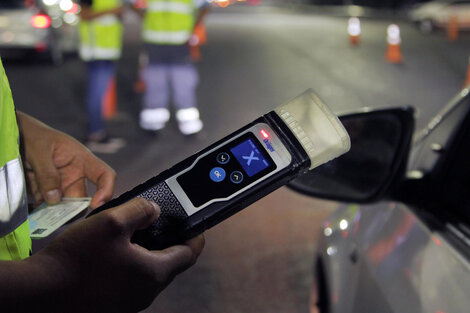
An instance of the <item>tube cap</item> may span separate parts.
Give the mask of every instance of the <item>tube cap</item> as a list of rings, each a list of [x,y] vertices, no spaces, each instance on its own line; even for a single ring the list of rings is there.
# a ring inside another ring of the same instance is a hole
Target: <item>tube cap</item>
[[[337,117],[320,99],[311,88],[290,101],[278,107],[274,110],[294,134],[310,158],[311,162],[310,170],[337,157],[349,151],[350,147],[350,139],[348,134],[344,127]]]

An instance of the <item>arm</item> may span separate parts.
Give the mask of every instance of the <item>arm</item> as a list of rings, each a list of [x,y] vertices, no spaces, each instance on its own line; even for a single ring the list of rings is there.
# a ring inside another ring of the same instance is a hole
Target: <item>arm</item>
[[[142,199],[135,199],[120,206],[102,212],[73,225],[48,246],[28,259],[20,261],[0,261],[0,305],[2,312],[29,312],[34,311],[57,312],[125,312],[141,310],[151,304],[153,300],[171,281],[176,275],[194,264],[204,245],[204,238],[200,236],[189,241],[185,244],[171,247],[161,251],[149,251],[129,241],[135,231],[146,228],[159,217],[159,209],[155,204]],[[86,192],[84,181],[88,178],[97,184],[97,191],[92,200],[92,206],[96,207],[111,197],[114,186],[115,174],[113,170],[73,138],[51,128],[24,113],[16,112],[23,146],[23,154],[30,184],[34,186],[35,195],[51,202],[60,200],[61,195],[74,196],[85,196]]]
[[[109,14],[113,14],[117,16],[117,17],[121,17],[121,16],[123,12],[123,6],[122,6],[112,9],[95,12],[91,9],[91,7],[85,4],[82,4],[82,9],[80,13],[79,14],[80,18],[86,21],[92,20],[104,15]]]
[[[130,6],[132,10],[133,11],[141,18],[143,18],[145,15],[146,9],[142,7],[137,6],[135,2],[130,5]]]
[[[209,11],[209,7],[207,4],[200,9],[198,11],[195,22],[195,26],[203,22],[203,20]]]
[[[53,241],[50,245],[28,259],[21,261],[0,261],[0,300],[2,311],[9,312],[124,312],[139,311],[150,305],[154,299],[172,280],[176,275],[194,264],[204,245],[203,236],[196,237],[185,244],[171,247],[161,251],[149,251],[129,241],[135,230],[146,228],[158,217],[159,209],[154,203],[141,199],[135,199],[125,204],[102,212],[90,218],[75,224]]]

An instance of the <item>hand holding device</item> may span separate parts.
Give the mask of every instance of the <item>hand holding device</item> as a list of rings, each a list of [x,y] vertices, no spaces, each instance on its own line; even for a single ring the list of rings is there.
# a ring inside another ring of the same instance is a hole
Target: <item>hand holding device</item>
[[[290,181],[299,175],[348,151],[350,147],[349,136],[339,120],[329,109],[310,89],[299,96],[245,126],[203,150],[95,210],[91,214],[116,206],[136,197],[141,197],[155,202],[160,206],[162,214],[150,227],[134,234],[133,241],[149,249],[161,249],[188,239],[213,226]]]

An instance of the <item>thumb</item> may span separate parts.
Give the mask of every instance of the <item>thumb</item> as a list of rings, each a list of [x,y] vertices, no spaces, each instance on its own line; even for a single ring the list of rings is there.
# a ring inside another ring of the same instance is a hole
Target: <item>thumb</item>
[[[32,165],[36,178],[39,189],[45,201],[51,204],[56,203],[60,201],[62,197],[62,193],[60,189],[60,175],[57,169],[54,164],[51,155],[44,154],[38,157]]]
[[[151,201],[148,201],[142,198],[136,198],[117,207],[113,213],[113,214],[124,226],[126,233],[131,235],[137,230],[145,229],[149,226],[157,219],[160,214],[160,210],[157,204]]]

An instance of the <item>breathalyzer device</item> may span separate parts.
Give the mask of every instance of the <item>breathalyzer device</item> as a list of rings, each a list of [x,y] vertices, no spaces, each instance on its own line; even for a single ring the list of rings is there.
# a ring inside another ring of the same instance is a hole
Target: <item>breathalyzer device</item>
[[[134,233],[132,241],[149,249],[161,249],[180,243],[199,234],[222,221],[302,174],[348,151],[350,147],[350,138],[339,120],[321,100],[309,89],[294,99],[282,105],[199,152],[191,156],[140,185],[103,205],[90,213],[90,215],[121,204],[136,197],[140,197],[156,202],[160,207],[161,213],[158,219],[148,228]]]

